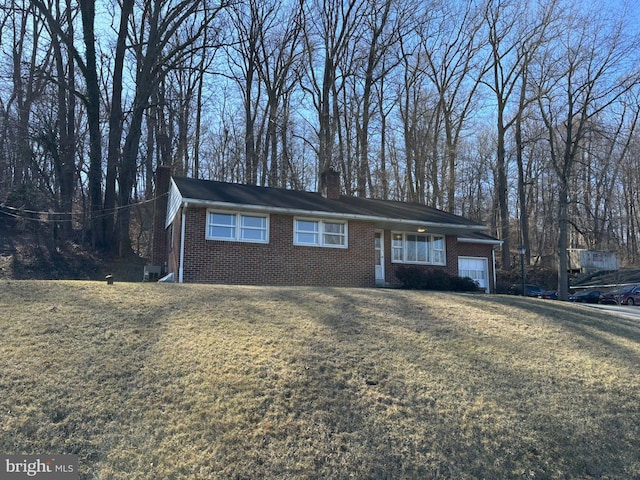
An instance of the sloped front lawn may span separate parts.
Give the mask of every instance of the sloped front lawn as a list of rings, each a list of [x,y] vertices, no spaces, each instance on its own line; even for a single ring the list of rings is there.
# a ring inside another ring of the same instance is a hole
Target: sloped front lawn
[[[637,323],[563,303],[513,297],[459,295],[395,290],[275,288],[115,283],[11,281],[0,284],[0,452],[8,454],[78,453],[82,478],[108,479],[363,478],[371,479],[588,478],[640,479],[640,328]]]

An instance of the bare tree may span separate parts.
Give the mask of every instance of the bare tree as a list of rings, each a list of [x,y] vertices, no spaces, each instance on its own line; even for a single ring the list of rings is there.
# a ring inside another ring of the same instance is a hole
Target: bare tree
[[[561,299],[566,299],[568,294],[567,250],[569,246],[569,232],[571,221],[569,217],[570,195],[577,162],[581,157],[596,118],[605,111],[613,113],[611,109],[638,80],[637,75],[620,78],[620,69],[634,52],[633,43],[623,35],[624,29],[622,21],[612,25],[593,9],[579,16],[574,9],[572,19],[567,18],[563,28],[563,33],[555,43],[547,45],[544,68],[540,68],[536,82],[539,88],[537,96],[541,118],[546,128],[550,160],[557,177],[558,208],[557,213],[558,236],[557,245],[558,267],[558,291]]]
[[[493,171],[495,164],[495,132],[487,125],[477,125],[474,129],[475,135],[462,142],[459,146],[457,156],[458,181],[455,189],[457,194],[457,206],[459,214],[479,222],[485,222],[489,219],[494,219],[493,215],[495,210],[490,207],[495,203],[495,190],[493,186]],[[494,228],[497,223],[493,220]]]
[[[598,124],[592,125],[585,138],[584,147],[576,163],[576,173],[571,191],[570,209],[571,223],[575,234],[570,236],[570,248],[585,246],[590,249],[603,250],[618,247],[616,240],[610,233],[617,231],[617,223],[627,223],[621,217],[614,192],[619,185],[623,185],[627,181],[620,173],[625,163],[625,158],[638,121],[638,109],[622,104],[618,118],[608,115],[612,121],[617,120],[617,125],[611,124],[603,119],[593,118]]]
[[[260,32],[273,9],[273,5],[266,5],[256,0],[247,0],[232,4],[230,14],[236,37],[228,48],[229,53],[228,59],[232,77],[237,84],[241,94],[243,108],[245,127],[244,139],[245,143],[245,183],[257,185],[258,179],[259,153],[256,146],[257,136],[255,131],[257,116],[259,111],[258,104],[260,100],[260,89],[261,85],[258,81],[258,63]]]
[[[397,181],[403,184],[405,192],[402,199],[407,199],[413,202],[430,203],[436,195],[439,189],[437,177],[431,179],[432,183],[431,187],[435,195],[428,199],[426,174],[428,153],[436,127],[433,124],[437,102],[433,93],[428,91],[425,86],[427,76],[423,64],[425,44],[418,39],[426,37],[420,34],[420,29],[425,29],[426,19],[424,23],[420,22],[415,23],[416,36],[402,36],[400,40],[399,51],[401,61],[400,68],[402,75],[402,81],[398,83],[398,114],[400,118],[402,129],[402,140],[404,151],[404,168],[401,169],[398,161],[395,162],[397,173]],[[401,181],[400,176],[404,177]]]
[[[355,120],[359,158],[357,174],[357,195],[363,197],[373,190],[371,171],[369,160],[369,136],[370,125],[375,108],[374,101],[378,99],[375,95],[374,87],[399,63],[390,59],[391,49],[399,40],[401,24],[404,17],[400,3],[394,0],[371,0],[364,16],[363,55],[362,70],[356,73],[362,84],[359,113]]]
[[[290,161],[287,159],[286,152],[288,140],[282,134],[288,127],[286,111],[288,110],[292,91],[298,83],[300,75],[301,61],[303,54],[302,42],[303,20],[303,2],[293,2],[288,6],[275,4],[259,33],[258,73],[266,94],[266,127],[264,143],[264,172],[268,172],[268,185],[286,187],[289,179],[292,174]],[[282,154],[278,151],[281,145]]]
[[[379,159],[377,172],[374,175],[374,188],[370,195],[387,200],[390,198],[390,180],[391,176],[387,170],[389,143],[388,139],[390,136],[388,130],[389,117],[394,110],[395,102],[393,95],[388,93],[388,83],[384,75],[375,86],[380,117],[379,140]],[[385,59],[383,59],[381,69],[387,71]]]
[[[58,219],[62,221],[54,225],[54,238],[57,239],[57,226],[61,230],[64,237],[68,237],[71,231],[72,223],[71,217],[76,178],[75,151],[76,136],[75,129],[76,114],[75,77],[75,63],[71,52],[63,50],[57,35],[52,35],[51,40],[55,62],[55,66],[57,89],[57,117],[58,145],[51,145],[53,156],[58,195],[57,210],[66,214]],[[58,4],[52,5],[54,11],[60,25],[65,24],[67,28],[67,36],[74,38],[74,26],[73,21],[74,11],[70,0],[66,0],[65,8],[61,12]]]
[[[202,129],[204,101],[203,103],[204,94],[205,78],[207,78],[207,73],[214,60],[217,49],[209,49],[209,35],[210,29],[206,29],[203,33],[202,38],[202,42],[203,48],[198,52],[200,56],[200,61],[198,67],[197,100],[196,98],[196,123],[194,136],[193,153],[193,174],[195,178],[199,178],[200,166],[200,154],[202,139]],[[207,18],[210,17],[209,10],[216,9],[205,2],[203,15]]]
[[[120,6],[120,11],[116,42],[111,81],[111,97],[108,105],[109,109],[107,160],[104,199],[104,212],[101,227],[101,235],[105,242],[111,244],[115,243],[113,237],[115,233],[114,227],[117,198],[116,184],[117,178],[117,169],[120,157],[124,123],[123,106],[123,76],[126,56],[129,20],[133,12],[134,0],[123,0]]]
[[[361,24],[361,16],[366,5],[364,0],[328,0],[321,2],[315,0],[308,4],[305,14],[305,23],[304,40],[308,58],[307,82],[302,87],[312,95],[314,108],[318,117],[317,131],[318,139],[317,151],[318,165],[318,173],[326,170],[333,166],[334,161],[333,157],[334,141],[336,133],[337,109],[340,68],[345,66],[343,61],[356,40],[356,36]]]
[[[29,2],[12,2],[13,15],[11,17],[10,27],[12,35],[11,40],[11,75],[13,92],[6,108],[15,108],[15,123],[13,139],[13,147],[16,159],[14,165],[12,177],[14,186],[24,186],[28,179],[32,153],[30,146],[29,130],[33,105],[39,96],[44,81],[41,76],[37,75],[38,61],[38,53],[44,23],[40,22]]]
[[[440,206],[447,208],[451,212],[455,211],[457,157],[460,138],[468,118],[477,102],[476,93],[487,64],[482,54],[482,48],[485,42],[480,38],[482,23],[478,10],[473,1],[449,6],[443,6],[443,16],[437,19],[438,25],[434,32],[421,40],[426,43],[425,54],[426,63],[425,68],[430,81],[438,94],[437,112],[439,129],[435,130],[440,138],[441,131],[445,139],[433,138],[434,158],[442,158],[441,165],[433,171],[441,176],[439,196],[438,201]],[[439,154],[441,143],[444,152]]]
[[[636,98],[633,107],[634,128],[629,130],[630,135],[624,149],[625,153],[621,156],[620,167],[621,180],[620,185],[616,185],[611,193],[612,197],[621,199],[620,215],[624,220],[624,224],[615,230],[620,243],[620,250],[626,263],[633,265],[638,262],[638,235],[640,231],[640,174],[637,167],[637,159],[640,154],[640,147],[639,136],[636,127],[639,105]]]
[[[181,1],[168,3],[161,0],[153,0],[148,2],[135,20],[142,22],[133,32],[133,49],[137,60],[135,84],[135,92],[127,125],[127,132],[122,149],[122,154],[118,170],[119,204],[116,227],[119,253],[123,255],[130,251],[131,245],[129,235],[131,197],[138,173],[137,162],[144,115],[149,106],[149,100],[167,73],[186,56],[191,55],[191,48],[195,45],[205,29],[209,28],[217,14],[227,6],[223,3],[218,5],[212,10],[204,10],[201,1]],[[201,15],[206,11],[208,16]]]
[[[32,0],[32,5],[46,18],[51,34],[58,36],[60,40],[69,50],[85,80],[85,92],[82,98],[86,111],[89,134],[89,170],[88,175],[92,241],[94,245],[104,245],[104,239],[101,235],[102,197],[102,142],[100,122],[100,93],[99,89],[95,37],[95,0],[82,0],[78,2],[82,22],[84,46],[84,56],[81,55],[75,44],[75,39],[63,27],[60,22],[61,18],[55,18],[52,9],[41,0]]]
[[[524,4],[507,0],[491,0],[487,3],[485,14],[488,29],[489,43],[491,54],[490,79],[485,82],[493,92],[496,103],[497,149],[496,161],[497,167],[497,195],[500,212],[500,236],[503,242],[502,249],[502,268],[508,271],[511,267],[510,254],[510,218],[508,200],[506,137],[507,131],[516,124],[516,153],[521,149],[522,143],[519,127],[523,112],[532,98],[527,92],[527,75],[530,61],[536,50],[542,43],[549,24],[555,13],[555,1],[549,2],[543,5]],[[508,109],[514,96],[518,102],[513,114],[507,119]],[[522,157],[517,153],[519,175],[522,173]],[[540,16],[534,16],[528,8],[541,12]],[[519,186],[525,179],[519,178]],[[526,224],[522,231],[527,234]]]

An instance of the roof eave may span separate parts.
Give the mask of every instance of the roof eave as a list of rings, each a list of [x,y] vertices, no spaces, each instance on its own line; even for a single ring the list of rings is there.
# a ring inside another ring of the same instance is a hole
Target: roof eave
[[[502,240],[494,239],[476,239],[472,238],[458,237],[458,242],[461,243],[485,244],[488,245],[500,246],[504,243],[503,242]]]
[[[364,221],[369,221],[378,224],[397,224],[415,227],[416,228],[422,227],[440,229],[453,230],[457,232],[467,232],[488,230],[488,227],[478,224],[461,224],[441,222],[434,222],[411,219],[394,218],[370,215],[352,214],[317,210],[319,211],[311,210],[238,203],[211,201],[182,197],[182,204],[192,206],[196,205],[208,208],[217,208],[238,211],[237,210],[265,213],[280,213],[284,214],[345,220]]]

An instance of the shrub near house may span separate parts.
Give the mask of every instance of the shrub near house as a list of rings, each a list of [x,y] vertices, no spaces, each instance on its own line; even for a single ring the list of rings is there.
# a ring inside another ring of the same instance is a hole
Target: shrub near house
[[[446,291],[471,292],[479,291],[479,286],[473,279],[466,277],[452,276],[441,270],[426,271],[413,267],[401,267],[396,272],[396,277],[400,280],[402,288],[411,289]]]

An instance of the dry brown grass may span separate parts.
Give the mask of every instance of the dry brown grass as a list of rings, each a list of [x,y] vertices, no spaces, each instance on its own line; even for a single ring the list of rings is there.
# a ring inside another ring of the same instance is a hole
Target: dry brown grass
[[[631,321],[563,303],[509,297],[479,296],[386,290],[240,287],[117,283],[12,281],[0,284],[0,452],[10,454],[79,453],[82,478],[118,479],[365,478],[369,479],[430,478],[623,479],[640,478],[640,325]]]

